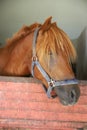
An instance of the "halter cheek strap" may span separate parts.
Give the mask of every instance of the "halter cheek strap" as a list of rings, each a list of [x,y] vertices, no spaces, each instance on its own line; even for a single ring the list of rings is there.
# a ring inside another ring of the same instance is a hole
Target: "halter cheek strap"
[[[36,66],[47,82],[48,84],[48,90],[46,87],[45,90],[46,92],[48,97],[50,98],[51,96],[52,98],[51,94],[52,90],[56,87],[64,86],[65,85],[78,84],[78,80],[76,79],[71,79],[59,81],[56,81],[51,78],[42,67],[39,62],[38,59],[37,55],[36,54],[36,42],[38,34],[38,32],[40,28],[37,28],[34,33],[33,45],[32,60],[32,65],[31,70],[33,78],[34,76],[34,67]]]

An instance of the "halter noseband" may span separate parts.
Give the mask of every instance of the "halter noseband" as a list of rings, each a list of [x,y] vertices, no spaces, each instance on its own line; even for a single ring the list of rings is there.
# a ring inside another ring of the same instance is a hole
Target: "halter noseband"
[[[40,28],[37,28],[34,33],[33,44],[32,48],[33,46],[32,50],[33,48],[32,57],[32,67],[31,70],[33,78],[34,76],[34,67],[36,66],[47,82],[48,84],[48,90],[46,87],[45,89],[48,97],[50,98],[51,97],[51,93],[54,88],[57,87],[64,86],[65,85],[78,84],[78,80],[76,79],[72,79],[57,81],[53,80],[46,72],[42,67],[39,62],[36,52],[36,44],[38,33],[38,32]]]

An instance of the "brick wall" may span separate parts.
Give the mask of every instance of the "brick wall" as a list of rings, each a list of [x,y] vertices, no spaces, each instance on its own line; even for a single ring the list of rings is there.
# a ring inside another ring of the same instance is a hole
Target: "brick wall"
[[[9,77],[0,77],[0,128],[6,130],[12,128],[15,130],[21,128],[21,130],[83,130],[81,129],[87,126],[87,81],[81,81],[80,86],[81,91],[81,95],[79,100],[78,103],[73,106],[64,106],[59,102],[58,98],[52,99],[48,99],[48,98],[42,87],[42,86],[39,81],[36,80],[31,78]]]

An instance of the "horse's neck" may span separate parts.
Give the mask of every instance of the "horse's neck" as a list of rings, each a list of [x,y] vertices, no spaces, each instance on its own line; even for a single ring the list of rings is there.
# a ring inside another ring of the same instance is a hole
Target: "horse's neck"
[[[21,39],[15,43],[11,44],[10,46],[6,46],[6,47],[0,49],[0,73],[3,75],[11,75],[9,74],[14,75],[27,75],[29,73],[30,75],[30,72],[27,72],[31,70],[28,70],[28,67],[31,68],[31,61],[32,53],[31,55],[32,51],[32,45],[33,37],[33,33],[31,34],[26,36],[25,38]]]
[[[0,72],[1,72],[3,67],[6,63],[9,57],[8,52],[9,51],[5,48],[0,48]]]

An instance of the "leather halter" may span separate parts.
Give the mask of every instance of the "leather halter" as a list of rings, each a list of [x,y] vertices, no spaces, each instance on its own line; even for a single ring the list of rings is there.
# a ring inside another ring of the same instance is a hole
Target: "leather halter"
[[[34,67],[36,66],[47,82],[48,84],[48,88],[49,89],[45,88],[47,95],[49,98],[52,97],[51,94],[52,90],[56,87],[60,87],[65,85],[78,84],[78,80],[76,79],[70,79],[58,81],[53,80],[46,72],[42,67],[39,62],[36,52],[36,45],[38,33],[40,28],[36,28],[35,32],[34,33],[33,43],[32,50],[32,65],[31,70],[33,78],[34,76]]]

